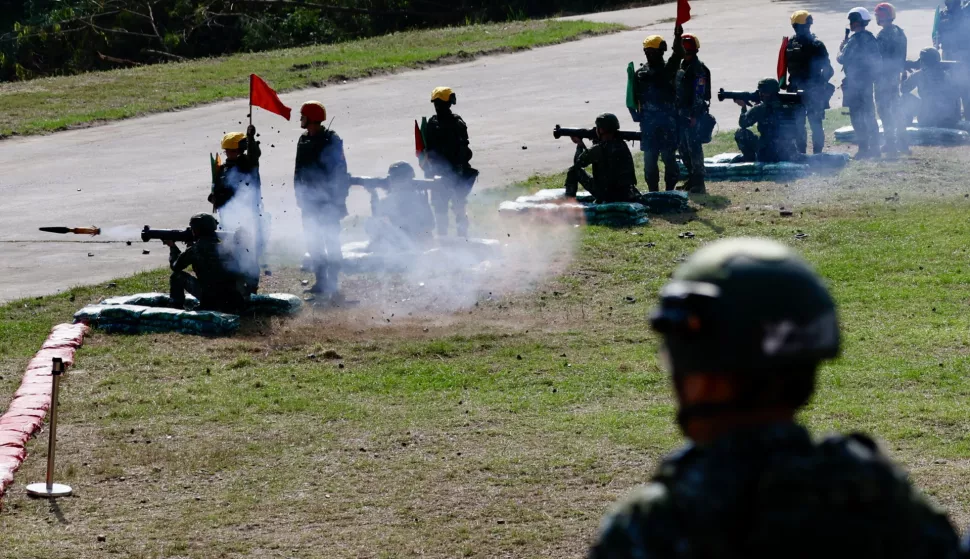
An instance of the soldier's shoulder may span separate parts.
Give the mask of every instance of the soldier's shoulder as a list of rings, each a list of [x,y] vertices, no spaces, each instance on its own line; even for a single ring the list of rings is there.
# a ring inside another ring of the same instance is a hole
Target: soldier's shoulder
[[[589,557],[596,559],[619,557],[632,557],[631,553],[645,545],[656,544],[661,540],[671,536],[670,528],[674,522],[674,505],[667,487],[661,483],[653,482],[636,489],[617,503],[613,509],[602,521],[596,543],[591,550]]]

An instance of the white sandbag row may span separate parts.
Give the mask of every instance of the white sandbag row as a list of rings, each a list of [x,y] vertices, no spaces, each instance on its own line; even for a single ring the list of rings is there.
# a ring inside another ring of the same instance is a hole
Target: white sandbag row
[[[742,154],[729,152],[705,158],[705,180],[769,180],[777,178],[792,178],[807,175],[817,171],[841,169],[847,165],[850,159],[849,155],[844,153],[826,153],[807,155],[799,162],[778,162],[774,163],[748,162],[742,161]],[[682,178],[687,179],[687,171],[683,164],[678,162]]]
[[[501,203],[498,210],[500,214],[509,216],[526,215],[541,218],[545,217],[567,222],[618,226],[645,225],[649,223],[645,204],[622,202],[596,204],[592,196],[583,195],[573,199],[566,198],[564,188],[541,190],[532,195],[518,197],[513,201],[505,201]]]
[[[923,146],[949,146],[962,145],[970,143],[970,133],[961,129],[911,126],[907,128],[907,141],[910,145]],[[853,126],[846,126],[838,129],[834,132],[835,139],[840,142],[851,143],[857,143]],[[879,133],[881,138],[884,131],[880,123],[880,129]]]

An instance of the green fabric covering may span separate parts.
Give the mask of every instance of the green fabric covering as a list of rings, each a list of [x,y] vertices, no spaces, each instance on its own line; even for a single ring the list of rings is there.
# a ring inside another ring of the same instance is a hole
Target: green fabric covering
[[[907,128],[907,140],[910,145],[927,146],[945,146],[962,145],[970,143],[970,134],[966,130],[958,129],[913,126]],[[848,143],[856,143],[853,126],[846,126],[836,130],[834,134],[837,141]],[[883,131],[880,123],[880,136]]]
[[[532,195],[518,197],[515,201],[503,201],[499,207],[499,214],[510,215],[556,216],[566,221],[582,222],[592,225],[622,226],[645,225],[649,223],[647,208],[644,204],[620,202],[597,204],[590,195],[581,195],[572,200],[565,197],[565,189],[543,189]]]
[[[789,162],[767,163],[741,161],[741,154],[729,152],[705,158],[705,179],[715,181],[774,179],[779,178],[792,178],[807,175],[815,171],[838,169],[842,168],[849,163],[849,155],[845,153],[827,153],[808,155],[800,162]],[[681,178],[687,178],[686,168],[679,162]]]
[[[176,309],[125,304],[110,304],[84,307],[73,315],[76,322],[85,322],[95,328],[111,333],[126,333],[130,334],[176,332],[206,335],[228,335],[239,329],[239,316],[211,311],[184,311]]]

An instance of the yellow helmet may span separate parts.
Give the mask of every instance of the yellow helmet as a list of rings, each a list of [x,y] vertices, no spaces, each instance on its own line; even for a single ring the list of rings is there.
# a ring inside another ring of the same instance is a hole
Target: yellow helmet
[[[643,44],[643,49],[658,49],[662,51],[666,51],[667,47],[666,43],[662,36],[658,35],[650,35],[644,39]]]
[[[246,140],[246,135],[241,132],[230,132],[224,136],[221,142],[221,149],[229,149],[236,150],[240,149],[240,144]]]
[[[448,87],[437,87],[432,91],[431,102],[437,101],[448,102],[452,104],[456,104],[456,96],[452,89]]]
[[[813,23],[813,18],[810,12],[803,10],[799,10],[794,12],[791,16],[791,25],[802,25],[809,24]]]

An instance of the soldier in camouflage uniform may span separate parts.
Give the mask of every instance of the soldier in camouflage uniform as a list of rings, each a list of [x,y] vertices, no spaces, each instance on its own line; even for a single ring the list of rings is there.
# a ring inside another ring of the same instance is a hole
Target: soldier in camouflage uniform
[[[796,144],[799,152],[803,154],[807,153],[807,132],[805,124],[806,117],[812,131],[812,143],[813,153],[822,153],[824,146],[824,134],[823,121],[825,117],[825,110],[829,108],[829,101],[835,88],[829,83],[834,73],[826,47],[811,31],[813,17],[808,11],[800,10],[793,13],[790,19],[795,33],[788,41],[786,51],[788,77],[786,88],[788,92],[802,92],[802,108],[796,110],[795,120]]]
[[[244,278],[238,273],[233,271],[231,249],[222,246],[216,234],[218,222],[211,214],[197,214],[190,219],[189,225],[192,231],[194,242],[183,252],[179,250],[174,241],[164,241],[170,248],[170,266],[173,272],[170,277],[170,295],[174,308],[184,308],[186,292],[198,298],[201,310],[213,310],[238,314],[243,307],[247,290]],[[196,275],[192,276],[185,271],[190,265]]]
[[[427,158],[423,166],[426,178],[440,177],[431,193],[431,203],[435,212],[438,235],[442,237],[447,236],[449,228],[449,208],[455,215],[457,236],[465,238],[468,234],[467,199],[480,172],[470,166],[473,154],[470,148],[467,125],[459,115],[453,113],[451,107],[456,104],[456,96],[452,89],[445,87],[438,87],[433,90],[431,100],[437,113],[428,120],[425,135]]]
[[[967,118],[970,108],[970,11],[965,0],[945,0],[944,7],[940,10],[937,26],[937,37],[938,45],[942,50],[943,57],[947,60],[957,61],[961,63],[955,70],[951,78],[958,90],[963,106],[963,119]]]
[[[819,364],[838,355],[840,338],[835,306],[826,288],[805,262],[779,242],[755,239],[728,239],[703,247],[676,271],[671,282],[661,290],[659,306],[650,321],[662,337],[678,404],[677,421],[691,443],[662,462],[650,483],[627,496],[606,519],[589,556],[594,559],[821,557],[958,558],[959,538],[945,514],[910,485],[903,471],[893,464],[872,439],[859,433],[813,441],[806,429],[795,422],[795,413],[811,399]]]
[[[684,50],[684,58],[675,80],[675,85],[679,132],[679,149],[681,157],[687,169],[688,176],[684,188],[693,193],[706,193],[703,145],[705,140],[701,128],[704,118],[708,115],[711,96],[711,75],[709,70],[697,57],[700,42],[693,34],[684,34],[681,39]]]
[[[901,85],[902,100],[901,111],[905,116],[905,124],[910,124],[915,116],[922,127],[957,128],[960,118],[960,94],[941,62],[939,51],[934,48],[928,47],[921,50],[919,61],[919,69],[907,77]],[[914,89],[919,91],[919,98],[911,94]]]
[[[641,193],[636,189],[637,180],[632,155],[626,143],[615,135],[621,128],[618,119],[614,114],[604,113],[597,117],[595,122],[598,140],[591,148],[587,148],[582,138],[572,137],[573,142],[577,144],[573,167],[568,170],[564,186],[568,197],[576,198],[579,184],[583,186],[600,203],[623,202],[636,202]],[[592,178],[584,169],[591,164],[593,172]]]
[[[762,100],[748,111],[746,101],[735,101],[741,108],[739,123],[740,128],[735,135],[736,142],[746,161],[773,162],[796,160],[797,152],[794,129],[795,109],[781,102],[778,96],[780,89],[778,81],[772,78],[766,78],[759,81],[757,88]],[[759,134],[757,137],[749,128],[757,125]]]
[[[852,8],[848,15],[850,30],[854,33],[842,42],[837,61],[843,65],[845,76],[842,87],[843,91],[843,105],[850,109],[850,118],[859,148],[855,157],[858,159],[879,157],[879,128],[876,119],[873,94],[874,81],[881,66],[881,55],[875,37],[866,28],[871,19],[869,12],[864,8]]]
[[[683,54],[681,42],[682,27],[676,26],[673,53],[665,63],[664,54],[668,46],[660,35],[650,35],[642,42],[647,62],[636,71],[636,89],[638,101],[638,110],[630,109],[632,119],[640,124],[645,178],[649,191],[654,192],[659,191],[659,170],[658,159],[662,159],[665,167],[664,176],[665,189],[669,191],[675,188],[679,175],[676,152],[678,142],[674,82]]]
[[[875,99],[879,117],[882,121],[884,141],[883,152],[890,156],[900,152],[909,152],[904,118],[900,110],[900,87],[901,79],[905,72],[907,48],[907,39],[903,30],[893,23],[895,18],[895,7],[888,3],[879,3],[874,11],[877,24],[882,28],[876,37],[881,55],[881,67],[878,71],[875,82]]]

